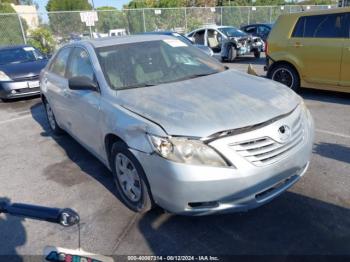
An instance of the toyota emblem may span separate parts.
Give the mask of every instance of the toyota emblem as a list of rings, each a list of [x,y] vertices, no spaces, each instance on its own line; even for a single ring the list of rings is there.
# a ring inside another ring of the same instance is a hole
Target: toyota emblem
[[[287,139],[288,141],[291,135],[291,131],[290,127],[286,125],[283,125],[279,127],[278,131],[280,140],[283,142],[287,141]]]

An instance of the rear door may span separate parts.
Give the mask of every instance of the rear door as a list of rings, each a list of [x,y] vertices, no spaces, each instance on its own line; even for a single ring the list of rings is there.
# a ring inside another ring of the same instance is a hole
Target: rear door
[[[344,40],[344,24],[346,23],[344,14],[327,14],[323,15],[317,15],[300,17],[295,27],[288,47],[291,58],[296,60],[296,62],[299,68],[299,72],[304,80],[311,83],[326,84],[335,85],[339,84],[340,78],[340,72],[342,51]]]
[[[54,112],[57,121],[62,128],[67,128],[67,123],[69,116],[67,109],[68,103],[65,97],[65,91],[68,86],[68,81],[65,76],[66,68],[72,48],[71,47],[67,47],[60,50],[50,65],[48,71],[43,75],[42,82],[43,87],[42,88],[45,93],[48,100]]]
[[[340,84],[342,86],[346,86],[346,90],[343,91],[350,91],[350,37],[349,39],[350,31],[350,20],[349,22],[350,17],[350,13],[348,13],[347,15],[346,13],[348,23],[346,25],[346,38],[344,41],[343,49],[342,54],[341,73],[341,77]]]

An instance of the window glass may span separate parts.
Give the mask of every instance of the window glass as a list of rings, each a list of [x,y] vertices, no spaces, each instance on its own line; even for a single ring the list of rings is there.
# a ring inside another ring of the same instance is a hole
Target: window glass
[[[193,35],[195,43],[197,44],[204,45],[204,40],[205,30],[202,30],[198,31]]]
[[[257,33],[261,35],[265,35],[269,34],[270,30],[271,29],[265,26],[259,26],[257,29]]]
[[[220,27],[219,30],[224,34],[229,37],[244,37],[248,35],[244,32],[234,27]]]
[[[346,24],[345,15],[341,14],[331,14],[329,15],[323,15],[309,16],[300,18],[295,28],[293,33],[293,37],[321,38],[339,38],[344,37],[345,33],[344,29]]]
[[[61,50],[55,58],[50,67],[50,71],[54,73],[63,77],[65,76],[65,72],[67,63],[71,49],[72,48],[65,48]]]
[[[294,30],[292,36],[293,37],[303,37],[305,24],[305,17],[300,17],[297,22],[297,23],[294,28]]]
[[[246,27],[244,31],[250,34],[255,34],[257,30],[255,29],[258,29],[254,26],[252,27]]]
[[[167,39],[160,41],[152,41],[132,43],[125,45],[117,45],[98,48],[97,52],[104,76],[112,89],[142,88],[151,85],[158,85],[164,83],[180,81],[203,76],[203,75],[214,74],[225,70],[224,66],[214,59],[208,56],[202,51],[196,48],[186,44],[179,40],[175,39]]]
[[[23,46],[25,47],[17,48],[8,48],[0,50],[0,65],[16,63],[20,63],[31,62],[39,60],[44,59],[44,56],[36,49],[30,46]]]
[[[92,81],[94,81],[94,73],[93,69],[88,53],[84,49],[80,48],[74,48],[74,49],[72,53],[69,67],[68,72],[68,74],[67,74],[69,78],[76,77],[86,77],[90,79]]]

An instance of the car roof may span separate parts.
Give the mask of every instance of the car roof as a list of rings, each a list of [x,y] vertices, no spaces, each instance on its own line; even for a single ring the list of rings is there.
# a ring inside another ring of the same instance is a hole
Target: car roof
[[[25,45],[23,44],[24,45],[20,45],[4,46],[0,46],[0,50],[8,50],[22,48],[29,47],[33,47],[29,45]]]
[[[150,34],[159,35],[172,35],[176,33],[177,32],[169,31],[154,31],[150,32],[145,32],[140,34],[148,35]]]
[[[138,35],[125,36],[113,37],[106,37],[94,39],[90,39],[78,41],[68,45],[73,46],[77,44],[89,44],[93,46],[94,48],[105,47],[114,45],[118,45],[136,43],[152,41],[158,41],[168,39],[173,39],[173,37],[168,35],[152,34],[142,34]]]

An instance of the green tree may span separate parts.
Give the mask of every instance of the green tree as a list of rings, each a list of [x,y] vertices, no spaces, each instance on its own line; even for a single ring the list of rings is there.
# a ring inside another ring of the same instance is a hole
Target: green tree
[[[80,10],[78,11],[85,10],[90,10],[93,8],[92,7],[88,1],[89,0],[49,0],[46,6],[46,10],[50,12],[51,11],[67,11]]]
[[[96,24],[97,31],[103,33],[108,33],[110,29],[124,28],[128,28],[128,24],[127,19],[125,13],[122,12],[113,7],[108,6],[105,6],[97,8],[98,12],[98,21]]]
[[[8,14],[3,14],[1,15],[0,26],[0,45],[4,45],[23,44],[24,42],[19,17],[9,3],[0,3],[0,13],[10,13]],[[25,21],[26,20],[21,19],[24,32],[27,30],[27,25]]]
[[[79,12],[55,12],[58,11],[76,11],[91,10],[92,6],[89,4],[88,0],[49,0],[46,7],[47,11],[50,12],[48,15],[50,22],[50,26],[53,33],[59,40],[62,40],[70,37],[70,34],[74,33],[81,34],[87,31],[86,25],[83,23],[81,21]]]
[[[29,44],[40,50],[42,53],[46,54],[50,54],[54,51],[55,43],[51,31],[47,28],[44,27],[40,27],[29,31],[30,38],[28,40],[28,44]]]

